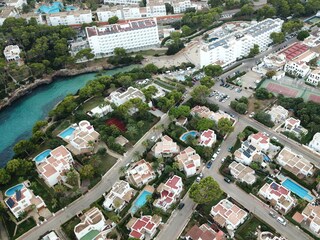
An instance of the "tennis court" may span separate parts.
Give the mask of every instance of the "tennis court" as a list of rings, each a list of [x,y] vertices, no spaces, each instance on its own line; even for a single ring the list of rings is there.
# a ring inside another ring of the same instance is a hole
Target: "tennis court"
[[[287,87],[277,84],[273,83],[269,83],[266,87],[267,90],[271,92],[279,94],[283,94],[284,96],[293,97],[297,97],[298,92],[299,91],[288,87]]]
[[[320,103],[320,96],[319,95],[311,94],[309,95],[309,99],[307,100],[312,101],[318,103]]]

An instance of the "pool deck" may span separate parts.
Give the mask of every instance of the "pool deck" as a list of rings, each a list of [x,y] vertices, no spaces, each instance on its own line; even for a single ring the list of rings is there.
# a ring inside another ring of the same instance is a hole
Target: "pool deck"
[[[146,186],[145,186],[141,192],[145,191],[144,190],[149,192],[152,193],[155,191],[154,187],[153,187],[149,185],[148,185]]]

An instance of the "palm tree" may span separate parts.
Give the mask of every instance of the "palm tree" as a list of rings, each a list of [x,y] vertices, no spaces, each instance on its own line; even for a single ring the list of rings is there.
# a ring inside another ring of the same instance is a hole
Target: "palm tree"
[[[91,151],[95,150],[94,149],[95,142],[91,140],[89,141],[88,142],[88,147],[91,148]]]
[[[141,157],[141,153],[139,151],[135,151],[133,155],[133,157],[135,160],[139,160]]]
[[[154,200],[152,197],[152,195],[148,195],[147,198],[147,202],[149,205],[150,210],[153,211],[153,208],[152,203]]]
[[[121,168],[120,166],[119,173],[121,176],[124,175],[125,175],[127,168],[124,166],[122,166]]]

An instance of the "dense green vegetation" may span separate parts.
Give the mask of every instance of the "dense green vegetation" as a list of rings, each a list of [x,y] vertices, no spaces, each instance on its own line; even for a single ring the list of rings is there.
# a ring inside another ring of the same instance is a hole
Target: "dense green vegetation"
[[[231,101],[230,106],[233,109],[237,112],[241,114],[245,114],[247,112],[248,106],[248,99],[246,97],[242,97],[237,101],[238,100]]]

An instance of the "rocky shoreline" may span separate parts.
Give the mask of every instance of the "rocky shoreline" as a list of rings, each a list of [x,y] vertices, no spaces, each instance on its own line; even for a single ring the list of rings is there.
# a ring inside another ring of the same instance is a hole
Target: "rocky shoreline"
[[[116,67],[95,66],[91,67],[88,67],[80,69],[62,69],[57,71],[51,75],[41,79],[37,79],[32,83],[28,85],[15,90],[6,100],[2,100],[0,103],[0,111],[6,107],[11,105],[14,101],[27,94],[31,92],[31,91],[39,86],[46,84],[49,84],[59,77],[67,77],[81,75],[81,74],[97,72],[103,70],[110,70],[115,68]]]

